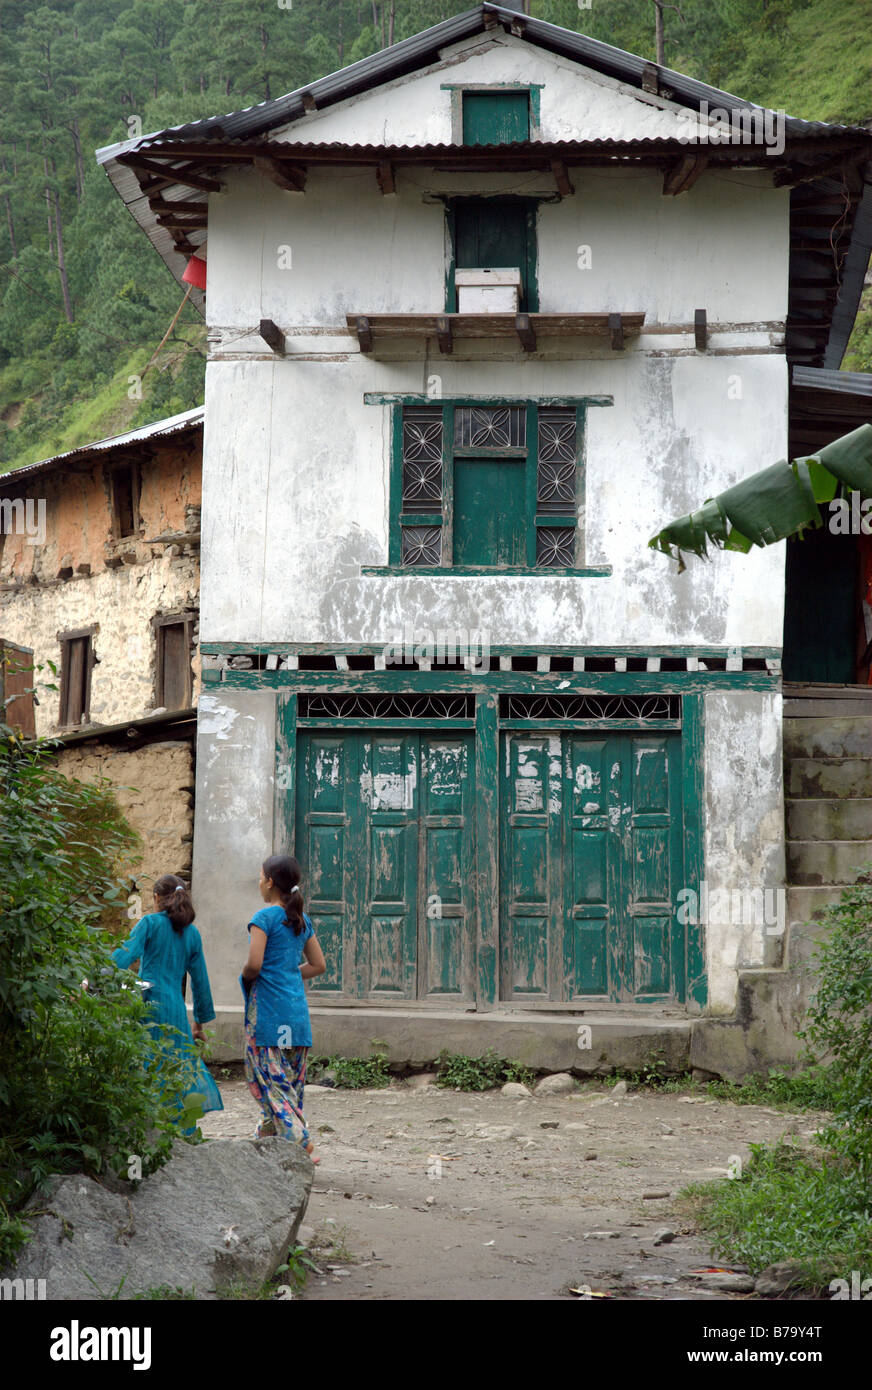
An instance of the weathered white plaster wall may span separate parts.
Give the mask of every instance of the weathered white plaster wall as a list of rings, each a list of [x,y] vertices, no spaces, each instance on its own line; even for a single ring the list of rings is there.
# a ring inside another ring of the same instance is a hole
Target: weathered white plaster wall
[[[355,355],[343,361],[211,362],[208,369],[201,641],[383,642],[408,622],[434,627],[486,628],[492,644],[646,645],[697,644],[780,646],[783,620],[783,546],[757,550],[747,557],[716,553],[711,563],[693,560],[681,576],[666,557],[647,549],[647,540],[660,526],[785,453],[787,375],[782,357],[652,357],[634,355],[569,363],[544,362],[378,364]],[[360,577],[360,566],[388,563],[389,408],[362,402],[365,390],[419,391],[430,372],[438,370],[444,394],[610,394],[615,405],[589,409],[586,449],[586,563],[613,566],[611,578],[430,578],[423,572],[393,577]],[[738,378],[742,399],[730,398]]]
[[[238,978],[248,950],[247,924],[262,905],[258,889],[260,866],[272,851],[275,744],[275,695],[271,692],[222,691],[217,695],[207,692],[200,697],[198,713],[197,792],[195,815],[192,889],[216,1007],[241,1009],[242,999]]]
[[[257,172],[228,173],[225,192],[210,196],[207,312],[210,325],[227,333],[222,351],[263,351],[263,340],[244,337],[264,317],[272,317],[285,332],[301,326],[340,330],[339,341],[292,343],[291,351],[345,351],[357,345],[344,334],[347,313],[442,312],[447,256],[443,196],[493,193],[543,197],[537,223],[539,295],[541,312],[645,312],[647,325],[692,322],[694,308],[705,307],[710,323],[782,322],[787,310],[789,189],[773,189],[766,171],[725,171],[703,175],[688,194],[664,198],[660,173],[644,169],[572,169],[575,194],[558,202],[553,180],[539,174],[495,175],[445,174],[408,166],[397,171],[397,194],[382,196],[371,168],[310,169],[304,194],[283,191]]]
[[[453,142],[449,93],[442,84],[518,84],[524,87],[542,83],[539,137],[542,141],[674,137],[691,129],[679,105],[582,68],[567,59],[543,51],[511,35],[501,34],[445,47],[437,64],[379,87],[376,91],[338,103],[322,112],[314,112],[276,132],[272,138],[290,142],[351,140],[360,144],[424,144]]]
[[[705,696],[704,763],[705,793],[705,859],[709,901],[718,919],[705,928],[710,1012],[728,1014],[734,1009],[737,995],[737,969],[764,965],[766,933],[778,927],[778,900],[774,895],[784,893],[785,867],[782,750],[782,695],[754,692],[724,691]],[[741,893],[745,900],[737,911],[731,896],[729,911],[715,907],[714,894]],[[774,921],[765,922],[747,894],[761,890],[770,892],[762,907]]]

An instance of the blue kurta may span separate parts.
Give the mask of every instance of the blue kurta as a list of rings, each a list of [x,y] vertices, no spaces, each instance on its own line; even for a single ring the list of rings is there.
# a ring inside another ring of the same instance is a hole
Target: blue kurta
[[[191,979],[195,1020],[200,1023],[212,1021],[215,1015],[200,933],[192,923],[178,933],[165,912],[156,912],[144,916],[136,925],[127,941],[112,953],[112,960],[121,968],[130,968],[138,958],[140,980],[149,982],[149,988],[143,988],[143,998],[150,1005],[154,1024],[167,1024],[176,1029],[177,1049],[195,1057],[198,1064],[198,1080],[185,1094],[200,1093],[205,1097],[204,1111],[224,1109],[217,1085],[196,1051],[182,990],[186,973]]]
[[[312,1047],[310,1021],[304,985],[300,970],[305,944],[315,934],[310,919],[304,915],[304,929],[298,936],[285,920],[285,909],[278,904],[263,908],[254,914],[249,925],[260,928],[267,936],[261,972],[248,990],[240,977],[248,1017],[250,996],[256,1005],[254,1036],[257,1047]]]

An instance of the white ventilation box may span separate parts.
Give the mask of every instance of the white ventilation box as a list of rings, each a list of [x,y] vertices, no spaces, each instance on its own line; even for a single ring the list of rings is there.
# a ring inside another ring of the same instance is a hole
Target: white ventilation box
[[[454,272],[457,298],[458,313],[518,313],[521,280],[519,268],[494,268],[490,269],[458,269]]]

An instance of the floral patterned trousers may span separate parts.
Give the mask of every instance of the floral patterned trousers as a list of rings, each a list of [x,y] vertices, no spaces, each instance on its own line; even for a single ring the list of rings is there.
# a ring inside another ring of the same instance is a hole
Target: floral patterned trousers
[[[309,1133],[303,1113],[303,1097],[309,1048],[304,1046],[286,1049],[276,1046],[258,1046],[255,1041],[256,1007],[250,994],[246,1022],[245,1075],[252,1095],[261,1107],[263,1118],[255,1133],[255,1137],[277,1136],[307,1146],[309,1142]]]

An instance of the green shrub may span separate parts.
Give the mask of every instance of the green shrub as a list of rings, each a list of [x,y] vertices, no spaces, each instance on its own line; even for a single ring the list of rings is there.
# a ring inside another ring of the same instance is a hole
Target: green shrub
[[[332,1074],[337,1088],[358,1089],[372,1089],[388,1087],[391,1078],[387,1069],[388,1055],[378,1052],[368,1058],[346,1058],[335,1056],[328,1058],[312,1058],[307,1068],[307,1074],[313,1083],[317,1083],[318,1077],[328,1069]]]
[[[115,864],[130,845],[131,835],[108,785],[89,785],[64,777],[52,764],[50,748],[43,742],[29,747],[5,725],[0,726],[0,801],[5,819],[0,847],[0,1264],[14,1256],[29,1234],[19,1209],[51,1173],[98,1173],[109,1168],[127,1176],[129,1155],[139,1158],[143,1176],[167,1158],[179,1125],[191,1124],[191,1107],[177,1117],[172,1097],[193,1084],[192,1064],[176,1055],[164,1029],[153,1038],[145,1025],[147,1014],[134,976],[112,965],[100,917],[110,907],[121,908],[127,890],[115,879]]]
[[[510,1082],[531,1085],[534,1079],[533,1070],[511,1060],[499,1057],[491,1047],[480,1057],[451,1054],[444,1050],[440,1053],[436,1066],[437,1070],[436,1082],[438,1086],[460,1090],[483,1091]]]

